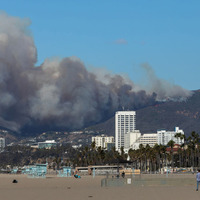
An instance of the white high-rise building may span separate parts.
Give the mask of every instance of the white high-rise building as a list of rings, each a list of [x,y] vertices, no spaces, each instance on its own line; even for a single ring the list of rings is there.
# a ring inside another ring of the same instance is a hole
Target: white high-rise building
[[[134,111],[117,111],[115,115],[115,146],[116,150],[120,150],[120,148],[125,146],[125,140],[124,142],[125,133],[131,132],[135,130],[136,126],[136,121],[135,123],[136,117],[136,112]]]

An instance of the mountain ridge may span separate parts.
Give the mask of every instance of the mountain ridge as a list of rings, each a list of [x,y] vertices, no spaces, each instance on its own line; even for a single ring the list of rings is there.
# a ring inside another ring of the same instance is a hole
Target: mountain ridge
[[[156,105],[143,108],[136,111],[136,129],[140,130],[142,134],[143,133],[156,133],[158,129],[164,129],[169,131],[174,130],[175,127],[178,127],[184,131],[186,136],[187,136],[193,131],[199,132],[200,128],[200,90],[195,90],[197,91],[193,91],[193,95],[184,101],[179,101],[177,102],[172,100],[156,104]],[[98,131],[107,135],[114,136],[114,116],[108,120],[104,122],[88,128],[86,129]]]

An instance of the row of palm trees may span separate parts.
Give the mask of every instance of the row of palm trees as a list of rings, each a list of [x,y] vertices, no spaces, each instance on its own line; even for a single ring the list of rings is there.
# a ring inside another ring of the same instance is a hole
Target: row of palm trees
[[[118,164],[119,162],[126,161],[128,155],[124,153],[120,153],[114,149],[116,148],[114,147],[109,151],[106,150],[100,147],[97,147],[96,149],[95,142],[92,142],[91,146],[86,146],[78,150],[74,156],[74,158],[72,161],[73,165],[76,166],[80,166],[97,165],[114,164]]]
[[[128,158],[129,164],[134,168],[148,173],[151,172],[160,171],[163,167],[180,168],[191,167],[196,168],[200,168],[200,137],[196,132],[192,132],[188,138],[181,134],[177,133],[175,137],[183,141],[181,146],[180,146],[174,151],[175,142],[171,140],[166,146],[156,144],[153,148],[148,145],[144,146],[141,144],[137,150],[130,149],[127,155],[122,148],[120,152],[116,151],[114,146],[110,151],[100,148],[102,147],[96,147],[94,141],[91,145],[76,149],[76,150],[69,146],[60,146],[48,150],[46,149],[42,149],[34,150],[29,147],[23,147],[19,146],[7,147],[5,152],[0,154],[0,166],[4,166],[8,164],[15,165],[26,165],[38,162],[38,158],[43,162],[50,158],[57,166],[61,165],[74,166],[74,167],[79,166],[98,165],[126,163]]]
[[[193,131],[189,137],[187,138],[183,135],[181,133],[177,133],[175,137],[180,139],[182,141],[184,140],[180,146],[176,146],[176,151],[174,151],[175,142],[171,139],[166,146],[156,144],[153,148],[146,144],[145,148],[142,144],[139,147],[139,149],[135,150],[130,149],[128,153],[130,157],[130,159],[133,163],[133,166],[137,169],[141,169],[141,171],[146,172],[152,172],[159,171],[164,167],[171,167],[173,170],[175,167],[179,168],[183,168],[187,167],[198,168],[200,167],[200,153],[199,155],[200,149],[200,139],[199,134]]]
[[[128,159],[134,169],[139,169],[144,172],[156,172],[160,171],[164,167],[170,167],[174,169],[175,167],[180,168],[191,167],[196,168],[200,168],[200,138],[198,134],[193,131],[187,139],[183,134],[179,133],[175,135],[176,138],[180,138],[182,145],[176,147],[176,151],[174,151],[175,142],[172,140],[169,141],[167,145],[160,145],[156,144],[153,148],[148,145],[144,146],[141,144],[137,150],[130,149],[127,155],[124,151],[122,147],[120,153],[114,149],[116,148],[114,146],[111,151],[105,150],[100,147],[95,147],[94,141],[90,146],[86,146],[76,151],[76,152],[71,162],[75,166],[101,165],[109,164],[126,163]]]
[[[112,151],[106,151],[100,147],[96,148],[94,141],[89,148],[88,145],[77,152],[74,160],[73,161],[74,166],[102,165],[103,164],[113,164],[126,162],[127,158],[129,158],[129,163],[131,163],[132,167],[136,169],[140,169],[141,171],[149,173],[150,172],[156,172],[160,171],[163,167],[180,168],[192,167],[195,168],[200,168],[200,139],[199,134],[193,131],[187,139],[184,134],[178,133],[174,136],[177,138],[180,138],[182,145],[176,146],[176,151],[174,151],[175,143],[173,140],[170,140],[167,145],[160,145],[156,144],[153,148],[148,145],[144,146],[141,144],[137,150],[130,149],[128,153],[129,154],[125,154],[123,148],[121,148],[121,153],[117,152],[113,146]]]

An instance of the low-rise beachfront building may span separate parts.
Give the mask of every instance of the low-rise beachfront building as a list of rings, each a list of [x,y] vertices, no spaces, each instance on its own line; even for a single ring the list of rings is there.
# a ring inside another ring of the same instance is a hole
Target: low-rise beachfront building
[[[156,144],[158,143],[157,134],[155,133],[145,133],[147,134],[143,134],[139,139],[139,143],[145,146],[148,144],[151,148],[152,147]]]
[[[157,133],[149,133],[141,134],[139,130],[133,130],[135,131],[125,133],[124,140],[124,149],[125,153],[128,153],[129,149],[139,149],[140,144],[142,144],[144,146],[148,145],[147,144],[151,147],[152,147],[156,144],[161,145],[167,145],[170,140],[173,140],[175,143],[176,144],[180,145],[184,143],[184,134],[183,130],[179,129],[179,127],[175,127],[175,131],[167,131],[163,129],[162,130],[158,130]],[[180,137],[177,137],[178,136]]]
[[[167,131],[164,129],[158,130],[157,133],[158,140],[158,144],[165,145],[167,145],[170,140],[173,140],[175,143],[180,145],[184,143],[184,137],[177,137],[175,136],[179,133],[183,136],[184,136],[184,134],[183,130],[179,129],[179,127],[175,127],[175,130],[173,131]]]
[[[140,144],[142,144],[144,146],[148,145],[147,144],[151,147],[152,147],[156,144],[158,143],[157,136],[157,134],[153,133],[149,133],[141,134],[139,130],[135,130],[134,132],[129,132],[125,134],[125,147],[124,149],[125,153],[128,153],[129,149],[139,149]]]
[[[114,138],[113,136],[109,136],[101,135],[102,136],[98,136],[92,137],[92,142],[95,142],[95,146],[98,148],[99,147],[106,149],[108,149],[108,146],[110,149],[110,145],[111,147],[114,143]]]
[[[139,130],[135,130],[131,132],[126,132],[124,135],[124,149],[125,153],[128,153],[129,149],[138,149],[139,147],[139,139],[141,136],[141,132]]]

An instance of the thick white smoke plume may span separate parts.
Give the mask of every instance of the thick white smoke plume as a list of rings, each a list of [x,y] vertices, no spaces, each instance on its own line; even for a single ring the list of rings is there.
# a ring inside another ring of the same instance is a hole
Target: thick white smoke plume
[[[184,100],[193,93],[177,85],[171,83],[165,80],[159,79],[155,74],[155,73],[151,67],[146,63],[144,64],[142,64],[141,67],[145,70],[146,74],[146,82],[147,82],[145,87],[149,94],[150,93],[155,92],[157,95],[157,100],[160,101],[164,101],[168,99],[175,100],[175,101],[180,100]]]
[[[158,84],[157,82],[153,82],[153,86],[150,91],[140,90],[130,81],[119,75],[104,74],[103,79],[100,79],[97,74],[88,71],[82,62],[76,58],[65,58],[61,60],[45,60],[41,66],[35,67],[37,56],[36,48],[28,28],[30,21],[8,16],[6,13],[1,13],[0,16],[0,105],[0,125],[13,130],[21,131],[29,129],[33,130],[38,130],[47,129],[51,130],[59,128],[72,129],[77,129],[92,124],[97,123],[112,116],[116,110],[124,108],[127,109],[137,109],[149,105],[155,104],[157,96],[162,100],[168,97],[176,99],[178,96],[187,97],[190,93],[180,87],[168,90],[167,85]]]

